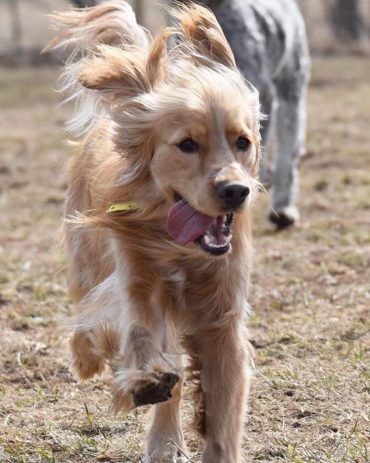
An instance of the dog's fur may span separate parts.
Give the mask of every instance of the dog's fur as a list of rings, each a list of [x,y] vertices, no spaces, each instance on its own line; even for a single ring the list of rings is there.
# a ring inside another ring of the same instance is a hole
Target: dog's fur
[[[213,14],[204,7],[195,4],[176,8],[177,27],[164,29],[152,42],[137,23],[132,10],[123,1],[111,0],[91,9],[54,15],[54,20],[62,32],[50,43],[50,49],[71,45],[76,47],[66,67],[62,87],[71,91],[80,106],[71,128],[80,133],[88,133],[70,164],[70,181],[66,206],[66,242],[68,247],[70,292],[79,312],[76,330],[71,341],[74,369],[83,380],[101,372],[107,363],[113,371],[113,405],[115,410],[126,412],[141,404],[160,402],[154,406],[152,422],[146,441],[146,461],[176,461],[177,448],[185,449],[180,417],[181,391],[183,376],[182,354],[186,352],[192,360],[190,370],[199,383],[197,392],[198,424],[205,437],[203,463],[241,463],[240,445],[249,383],[249,350],[245,323],[248,313],[247,292],[251,263],[251,204],[257,193],[260,150],[258,93],[243,78],[236,67],[233,54]],[[224,256],[214,257],[193,244],[181,245],[169,237],[165,227],[167,215],[175,200],[173,195],[180,194],[194,209],[212,217],[222,216],[226,211],[214,188],[221,182],[238,182],[248,186],[250,194],[234,215],[232,247]],[[111,204],[135,201],[138,210],[110,214],[106,212]],[[189,137],[199,142],[199,152],[188,154],[179,149],[179,142]],[[237,148],[236,141],[243,134],[251,143],[244,152]],[[172,37],[177,44],[168,52],[167,43]]]
[[[299,214],[296,205],[299,179],[298,170],[299,157],[305,152],[306,110],[306,96],[310,70],[310,59],[304,22],[295,0],[201,0],[200,2],[210,7],[218,20],[235,56],[237,66],[243,74],[258,90],[260,94],[262,112],[269,117],[263,122],[261,133],[263,145],[270,148],[274,158],[272,169],[267,159],[262,161],[261,182],[272,187],[272,208],[269,217],[280,229],[298,222]]]

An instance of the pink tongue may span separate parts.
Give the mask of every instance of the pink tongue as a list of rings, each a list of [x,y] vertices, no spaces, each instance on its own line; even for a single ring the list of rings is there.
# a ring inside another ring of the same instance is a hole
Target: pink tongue
[[[215,219],[211,217],[198,212],[182,199],[173,205],[169,211],[166,224],[167,230],[170,236],[179,243],[184,245],[195,240],[202,235],[208,230]]]

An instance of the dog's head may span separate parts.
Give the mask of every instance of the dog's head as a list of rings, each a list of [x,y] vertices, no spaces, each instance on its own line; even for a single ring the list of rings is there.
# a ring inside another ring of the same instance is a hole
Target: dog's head
[[[255,177],[259,159],[258,100],[256,94],[247,87],[238,72],[224,64],[213,62],[212,66],[204,65],[199,66],[190,62],[180,63],[173,69],[170,82],[159,90],[157,95],[158,103],[166,101],[166,105],[155,124],[153,144],[153,154],[150,169],[157,186],[172,205],[168,213],[167,228],[170,234],[178,243],[185,244],[195,241],[203,250],[214,255],[223,255],[230,249],[232,221],[234,213],[241,213],[249,206],[256,187]]]
[[[133,181],[136,175],[144,175],[153,190],[153,198],[165,198],[167,210],[167,231],[176,242],[182,245],[195,243],[206,252],[215,255],[225,254],[230,248],[233,214],[240,214],[248,208],[258,183],[256,179],[260,154],[259,115],[258,93],[246,83],[236,67],[232,52],[214,15],[206,8],[194,4],[179,8],[175,13],[179,25],[175,28],[167,28],[154,40],[147,50],[133,46],[120,48],[100,46],[98,54],[86,61],[79,73],[79,80],[85,87],[98,91],[116,124],[115,142],[118,149],[128,161],[132,174],[127,172],[125,178]],[[176,37],[176,44],[168,51],[167,44],[169,36]]]

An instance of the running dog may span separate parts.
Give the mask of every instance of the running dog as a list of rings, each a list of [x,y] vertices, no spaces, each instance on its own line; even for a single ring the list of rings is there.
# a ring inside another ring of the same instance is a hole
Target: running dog
[[[203,463],[241,463],[241,442],[250,376],[246,321],[248,314],[247,291],[252,262],[251,207],[259,191],[258,173],[260,154],[260,111],[258,93],[239,72],[231,49],[214,15],[204,6],[192,4],[175,7],[176,27],[163,29],[152,41],[137,23],[130,7],[124,1],[112,0],[92,8],[53,15],[60,32],[49,45],[51,49],[72,46],[73,50],[62,77],[62,89],[69,92],[76,101],[77,112],[69,127],[84,138],[70,163],[66,215],[65,238],[68,250],[70,293],[78,312],[75,332],[71,340],[74,369],[82,380],[102,372],[107,363],[113,372],[113,406],[116,411],[128,412],[141,405],[154,404],[151,425],[146,438],[145,462],[175,462],[179,449],[185,449],[180,413],[185,355],[192,360],[189,369],[196,384],[197,427],[204,437]]]

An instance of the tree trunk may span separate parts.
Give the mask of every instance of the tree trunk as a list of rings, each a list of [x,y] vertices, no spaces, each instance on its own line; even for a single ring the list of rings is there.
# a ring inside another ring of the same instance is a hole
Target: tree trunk
[[[335,0],[330,12],[330,17],[333,29],[335,34],[338,39],[344,42],[358,42],[364,37],[365,29],[364,23],[360,11],[359,0]]]

